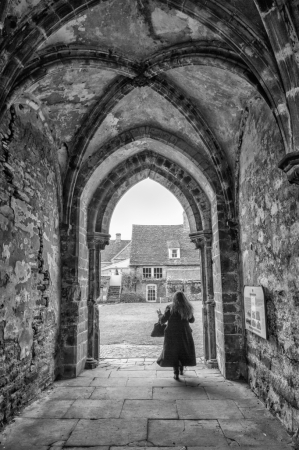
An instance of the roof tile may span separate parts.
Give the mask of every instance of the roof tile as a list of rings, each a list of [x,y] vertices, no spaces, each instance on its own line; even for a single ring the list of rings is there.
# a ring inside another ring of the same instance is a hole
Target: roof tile
[[[104,262],[108,262],[110,263],[113,258],[114,257],[130,243],[130,240],[110,240],[110,242],[101,253],[101,260],[104,264]],[[125,257],[121,259],[126,259],[126,257]]]
[[[199,264],[199,251],[194,248],[194,244],[191,243],[189,235],[190,231],[185,229],[183,224],[179,225],[133,225],[132,236],[130,261],[130,265],[170,265],[174,266],[181,265]],[[168,259],[168,241],[175,241],[179,243],[180,251],[180,259]]]

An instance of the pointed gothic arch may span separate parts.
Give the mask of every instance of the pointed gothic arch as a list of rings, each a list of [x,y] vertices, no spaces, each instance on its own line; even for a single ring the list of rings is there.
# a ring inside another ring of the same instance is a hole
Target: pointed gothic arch
[[[81,292],[81,301],[78,305],[78,319],[88,313],[88,338],[86,333],[79,339],[81,347],[88,348],[87,363],[92,366],[93,362],[98,356],[98,338],[95,334],[97,328],[96,298],[99,292],[99,279],[96,274],[100,263],[100,252],[109,242],[109,223],[114,208],[121,196],[134,184],[149,175],[165,185],[183,203],[192,228],[190,238],[201,252],[203,284],[207,325],[204,330],[208,333],[205,337],[206,358],[211,366],[215,365],[217,356],[219,367],[228,378],[236,371],[238,359],[243,358],[243,347],[240,333],[234,335],[236,343],[232,352],[225,345],[225,316],[217,317],[216,310],[231,308],[230,304],[222,304],[222,294],[234,296],[234,303],[238,302],[237,281],[237,248],[234,236],[227,224],[227,213],[219,182],[211,185],[197,163],[187,152],[188,147],[181,153],[178,147],[170,146],[173,136],[162,134],[163,138],[168,144],[169,152],[160,144],[154,151],[150,149],[150,143],[145,144],[144,150],[135,146],[131,139],[132,135],[128,134],[130,147],[119,137],[115,138],[114,145],[107,144],[108,155],[101,150],[95,153],[90,159],[85,161],[78,176],[70,213],[72,227],[62,227],[62,240],[65,251],[63,258],[63,266],[67,267],[66,276],[63,281],[67,293],[75,284]],[[72,353],[73,365],[65,365],[65,373],[76,375],[86,362],[86,354],[76,345],[68,346],[68,354]],[[223,274],[231,280],[235,279],[232,287],[227,283],[224,287],[222,280]],[[228,267],[223,264],[230,256],[232,261]],[[119,151],[123,157],[121,163],[117,156]],[[84,323],[78,323],[78,329],[84,328]],[[137,134],[144,135],[144,130],[137,130]],[[62,334],[69,333],[66,326]],[[78,359],[78,355],[84,354],[83,358]]]

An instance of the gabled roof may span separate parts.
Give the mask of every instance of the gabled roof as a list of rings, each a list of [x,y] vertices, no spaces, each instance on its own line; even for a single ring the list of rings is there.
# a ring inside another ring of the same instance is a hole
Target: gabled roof
[[[127,268],[128,268],[130,260],[129,259],[125,259],[120,261],[114,262],[113,264],[105,265],[107,266],[102,266],[101,271],[104,275],[105,273],[106,272],[111,270],[112,269],[120,268],[118,269]]]
[[[182,265],[192,265],[200,263],[199,256],[199,251],[194,248],[194,244],[190,242],[189,232],[182,223],[181,225],[133,225],[131,246],[130,265],[153,265],[162,266],[169,265],[173,266]],[[169,259],[168,254],[168,241],[175,241],[180,249],[180,259]]]
[[[112,259],[113,262],[116,262],[120,260],[129,259],[130,257],[131,241],[129,241],[129,242],[120,252],[115,255]]]
[[[101,260],[104,264],[104,262],[108,262],[110,263],[114,257],[120,253],[131,241],[129,240],[110,240],[110,242],[101,253]],[[129,257],[125,255],[120,259],[125,259]]]

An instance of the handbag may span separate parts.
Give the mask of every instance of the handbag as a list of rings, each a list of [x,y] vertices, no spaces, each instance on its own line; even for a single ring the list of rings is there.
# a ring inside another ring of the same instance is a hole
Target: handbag
[[[164,335],[164,331],[166,327],[166,324],[161,324],[160,322],[156,322],[158,323],[155,323],[153,329],[151,333],[151,337],[163,337]]]

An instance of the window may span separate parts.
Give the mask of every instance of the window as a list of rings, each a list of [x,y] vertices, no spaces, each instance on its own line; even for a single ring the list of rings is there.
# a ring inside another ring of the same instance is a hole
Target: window
[[[180,248],[169,248],[169,258],[172,259],[179,259],[180,257]]]
[[[154,278],[162,278],[162,268],[154,268]]]
[[[143,278],[151,278],[151,268],[143,268]]]
[[[148,267],[144,267],[143,270],[143,278],[162,278],[163,272],[162,274],[162,269],[161,267],[155,268]]]
[[[157,289],[156,285],[147,285],[146,290],[147,288],[147,301],[150,302],[156,302],[157,294],[156,296]]]

